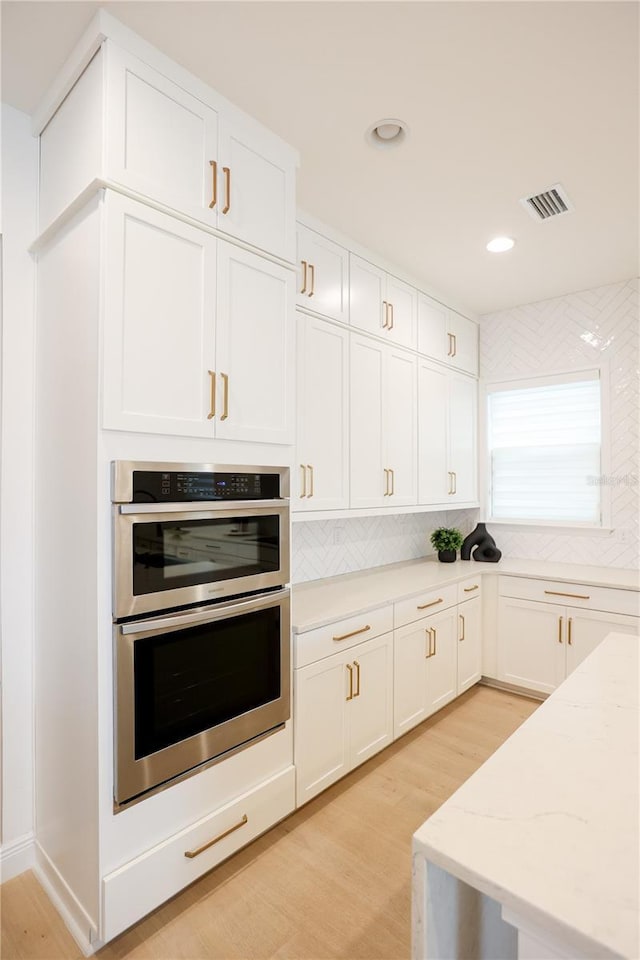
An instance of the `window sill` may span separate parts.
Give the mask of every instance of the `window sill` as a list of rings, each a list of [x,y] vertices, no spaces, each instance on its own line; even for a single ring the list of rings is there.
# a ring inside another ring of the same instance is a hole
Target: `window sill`
[[[608,536],[615,532],[615,529],[608,526],[589,526],[566,523],[540,523],[536,521],[530,521],[502,520],[489,518],[485,522],[487,525],[504,527],[522,531],[551,532],[557,532],[561,531],[572,534],[579,535],[588,535],[592,536],[597,535]]]

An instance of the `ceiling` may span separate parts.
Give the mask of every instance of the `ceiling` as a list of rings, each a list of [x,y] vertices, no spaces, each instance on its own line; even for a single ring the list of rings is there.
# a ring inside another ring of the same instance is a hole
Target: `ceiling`
[[[463,2],[283,2],[152,2],[102,3],[108,11],[299,149],[298,206],[402,267],[431,291],[481,314],[629,278],[638,274],[638,4],[634,2]],[[2,100],[31,114],[99,4],[88,2],[21,2],[2,0]],[[543,190],[561,181],[576,210],[545,222],[535,222],[518,202],[520,197]],[[365,129],[383,117],[397,117],[409,124],[409,138],[395,150],[376,150],[365,142]],[[517,246],[507,254],[488,254],[484,244],[498,233],[515,237]]]

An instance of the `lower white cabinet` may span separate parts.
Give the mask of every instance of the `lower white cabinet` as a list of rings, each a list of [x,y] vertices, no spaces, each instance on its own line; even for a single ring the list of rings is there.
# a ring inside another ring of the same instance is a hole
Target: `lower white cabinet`
[[[458,606],[457,680],[457,693],[461,694],[480,680],[482,673],[482,623],[481,598],[478,596]]]

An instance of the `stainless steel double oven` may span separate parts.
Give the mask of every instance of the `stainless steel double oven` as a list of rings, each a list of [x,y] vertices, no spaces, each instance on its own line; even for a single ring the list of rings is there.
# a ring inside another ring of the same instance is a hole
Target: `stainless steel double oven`
[[[112,463],[114,660],[115,696],[115,806],[120,809],[149,793],[281,728],[290,715],[289,514],[289,468],[119,462]]]

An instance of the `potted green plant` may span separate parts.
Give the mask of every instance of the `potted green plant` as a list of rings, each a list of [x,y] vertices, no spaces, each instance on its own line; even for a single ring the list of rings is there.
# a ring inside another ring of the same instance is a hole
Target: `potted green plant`
[[[463,537],[461,532],[456,528],[437,528],[430,536],[431,545],[438,551],[438,559],[442,562],[454,562],[456,559],[457,551],[463,543]]]

